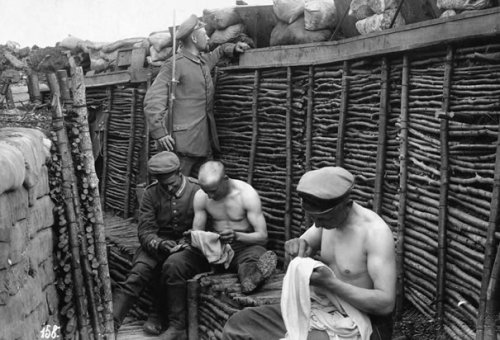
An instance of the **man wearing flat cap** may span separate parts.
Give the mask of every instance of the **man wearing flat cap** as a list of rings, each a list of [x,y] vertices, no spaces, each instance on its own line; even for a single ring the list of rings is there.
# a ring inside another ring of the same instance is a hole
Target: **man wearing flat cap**
[[[183,175],[196,177],[200,165],[215,152],[219,152],[219,145],[213,111],[214,86],[210,72],[222,56],[231,57],[235,54],[242,53],[250,47],[244,42],[223,44],[208,54],[208,38],[203,23],[195,15],[191,15],[188,19],[181,24],[177,31],[176,38],[182,42],[182,49],[163,65],[152,85],[146,93],[144,111],[148,124],[151,137],[156,140],[157,147],[161,150],[173,151],[177,153],[181,163],[180,168]],[[168,112],[169,106],[169,91],[174,88],[173,112]],[[175,58],[175,75],[176,85],[172,87],[172,80],[173,58]],[[174,126],[168,127],[169,115],[173,115],[172,120]]]
[[[140,246],[134,257],[132,268],[126,280],[115,291],[113,295],[113,309],[115,328],[119,328],[128,311],[137,300],[141,292],[151,281],[159,282],[160,291],[167,293],[158,300],[167,299],[160,303],[166,307],[166,313],[168,317],[169,328],[161,335],[161,339],[185,339],[186,289],[186,279],[200,272],[208,271],[210,268],[203,254],[196,249],[188,247],[183,241],[183,233],[191,228],[194,214],[193,207],[193,198],[199,187],[195,180],[180,174],[180,160],[173,152],[163,151],[153,156],[148,162],[148,170],[151,175],[156,177],[156,181],[146,188],[140,205],[138,229],[138,235]],[[161,329],[145,329],[152,333],[160,333]]]
[[[288,258],[319,256],[324,265],[316,267],[310,276],[309,285],[323,292],[340,298],[362,313],[366,314],[371,323],[371,340],[382,340],[391,339],[392,329],[392,313],[395,302],[396,270],[393,235],[390,229],[380,216],[352,200],[351,193],[355,182],[354,177],[349,171],[340,167],[326,167],[304,173],[298,184],[297,191],[302,200],[302,207],[309,215],[314,223],[300,238],[292,239],[285,243],[285,253]],[[246,339],[264,339],[275,340],[283,338],[287,332],[281,311],[281,306],[277,304],[245,309],[233,315],[225,325],[222,340]],[[320,330],[312,328],[309,332],[308,339],[331,339],[332,329],[323,326]],[[325,313],[333,313],[331,306],[326,305]],[[360,328],[367,325],[355,325]]]

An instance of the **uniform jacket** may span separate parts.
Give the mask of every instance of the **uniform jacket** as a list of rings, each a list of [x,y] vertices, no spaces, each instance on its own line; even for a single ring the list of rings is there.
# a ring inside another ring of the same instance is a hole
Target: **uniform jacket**
[[[173,130],[172,135],[176,143],[176,152],[188,156],[206,156],[211,153],[212,148],[219,151],[219,145],[213,111],[214,86],[210,72],[222,56],[232,57],[235,44],[225,44],[216,48],[213,52],[196,56],[187,51],[182,51],[176,55],[175,76],[177,83],[173,108]],[[144,104],[144,110],[152,139],[158,139],[167,135],[168,104],[169,88],[172,78],[172,59],[169,59],[162,67],[152,85],[146,93]]]
[[[141,246],[144,249],[151,255],[158,255],[157,251],[159,243],[163,240],[173,240],[177,241],[182,237],[184,232],[191,228],[194,215],[193,206],[193,202],[194,196],[199,187],[195,179],[182,176],[182,183],[175,195],[171,196],[156,182],[147,187],[143,196],[139,212],[138,235]]]

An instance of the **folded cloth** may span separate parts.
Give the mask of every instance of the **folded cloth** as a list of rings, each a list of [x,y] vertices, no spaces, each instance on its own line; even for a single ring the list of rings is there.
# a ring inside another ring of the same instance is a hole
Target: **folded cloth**
[[[325,330],[331,340],[352,339],[368,340],[372,332],[371,322],[367,314],[360,311],[336,295],[328,292],[315,291],[311,292],[309,281],[314,268],[324,266],[330,269],[323,263],[310,258],[302,258],[298,257],[290,262],[287,272],[284,278],[281,299],[281,307],[283,318],[287,331],[285,340],[306,340],[310,329]],[[327,296],[322,298],[320,294]],[[315,301],[311,304],[311,298]]]
[[[216,264],[223,264],[225,269],[228,268],[234,256],[234,251],[228,243],[222,244],[217,233],[198,230],[190,231],[191,237],[191,245],[196,248],[200,249],[204,255],[207,259],[209,263]]]

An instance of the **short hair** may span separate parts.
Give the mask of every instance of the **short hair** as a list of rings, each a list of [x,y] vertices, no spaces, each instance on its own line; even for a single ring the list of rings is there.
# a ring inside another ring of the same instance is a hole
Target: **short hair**
[[[204,177],[218,177],[218,181],[225,177],[225,167],[223,163],[221,161],[209,160],[201,165],[199,172],[198,178],[199,180]]]

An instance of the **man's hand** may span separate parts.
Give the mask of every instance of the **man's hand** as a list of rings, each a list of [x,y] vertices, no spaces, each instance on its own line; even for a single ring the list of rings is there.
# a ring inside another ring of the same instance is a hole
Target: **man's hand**
[[[247,43],[241,42],[237,42],[235,45],[234,51],[238,53],[243,53],[247,50],[251,48],[250,47]]]
[[[292,258],[294,258],[298,256],[301,257],[308,257],[310,256],[312,252],[312,248],[311,248],[306,240],[300,238],[296,238],[294,239],[288,240],[285,244],[285,251],[286,255],[288,255]]]
[[[164,240],[162,241],[161,241],[158,247],[158,249],[160,252],[164,254],[169,255],[171,251],[177,244],[175,241],[169,240]]]
[[[225,243],[229,243],[229,244],[233,242],[235,238],[235,234],[234,230],[230,229],[226,229],[219,233],[221,242]]]
[[[310,277],[310,284],[318,287],[327,288],[334,278],[334,276],[332,272],[329,268],[323,266],[314,269]]]
[[[175,143],[175,142],[172,136],[171,135],[167,135],[163,137],[156,140],[157,147],[159,150],[166,151],[174,151]]]

